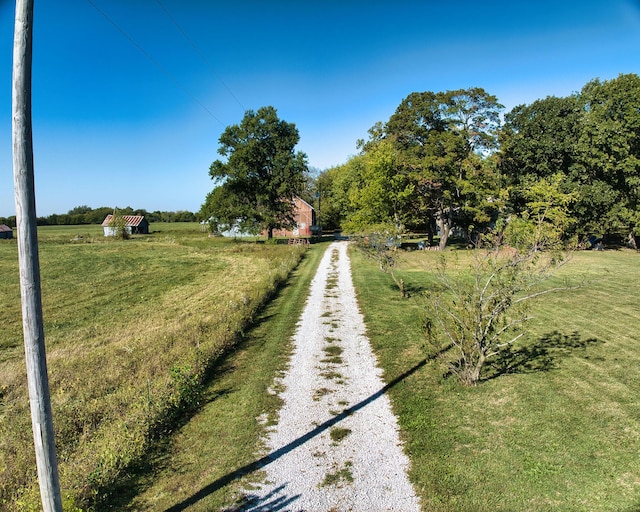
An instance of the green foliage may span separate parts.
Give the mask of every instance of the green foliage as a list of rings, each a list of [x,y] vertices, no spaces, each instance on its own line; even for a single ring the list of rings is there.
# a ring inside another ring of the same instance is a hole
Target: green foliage
[[[559,234],[566,239],[577,237],[583,240],[593,234],[627,238],[632,247],[637,247],[636,236],[640,229],[640,116],[640,76],[627,73],[609,81],[592,80],[580,92],[564,98],[549,97],[516,107],[506,114],[504,126],[500,127],[501,106],[495,97],[478,88],[441,92],[414,92],[405,97],[386,123],[378,122],[369,131],[370,140],[357,142],[362,152],[345,164],[322,173],[324,197],[333,223],[354,232],[370,232],[376,224],[396,225],[413,232],[426,232],[431,246],[439,231],[440,249],[444,248],[454,226],[474,242],[497,223],[504,223],[515,214],[521,223],[528,218],[538,223],[534,196],[555,195],[555,203],[546,213],[546,221],[557,226]]]
[[[579,152],[582,174],[578,179],[582,182],[602,181],[609,185],[617,194],[617,201],[611,205],[606,217],[608,224],[616,231],[631,235],[635,244],[635,235],[640,229],[640,213],[638,209],[640,198],[640,108],[640,77],[635,74],[626,74],[612,80],[602,82],[595,80],[588,83],[583,89],[581,95],[585,110],[579,144]]]
[[[578,137],[580,133],[581,108],[578,95],[574,95],[565,98],[549,97],[535,101],[530,105],[518,105],[505,115],[505,125],[500,134],[501,156],[501,169],[506,177],[517,182],[523,177],[531,175],[536,178],[544,178],[560,173],[567,175],[575,163]]]
[[[638,207],[640,176],[640,115],[637,107],[640,102],[640,76],[629,73],[608,81],[593,80],[585,85],[580,93],[566,98],[549,97],[528,105],[520,105],[507,114],[505,126],[501,134],[500,168],[511,190],[511,205],[517,213],[526,207],[526,193],[540,178],[555,181],[559,191],[573,197],[568,214],[571,220],[565,227],[567,232],[576,234],[582,238],[595,233],[628,236],[634,244],[640,218]]]
[[[359,233],[369,231],[372,226],[384,224],[391,227],[395,237],[404,231],[409,203],[413,195],[413,186],[410,182],[399,161],[400,155],[390,142],[385,140],[372,147],[368,153],[355,157],[347,164],[350,168],[351,176],[351,184],[347,192],[349,203],[348,213],[342,227],[347,231]]]
[[[315,181],[315,186],[318,197],[318,206],[317,211],[318,223],[325,230],[335,230],[340,229],[348,208],[344,190],[349,187],[339,187],[335,186],[335,180],[339,179],[341,171],[339,167],[333,167],[321,173]]]
[[[208,219],[209,230],[213,233],[219,234],[226,231],[235,229],[240,233],[246,233],[254,235],[260,234],[261,226],[253,216],[245,217],[241,205],[242,199],[234,195],[233,191],[224,186],[220,186],[208,193],[199,213],[204,219]]]
[[[437,93],[430,92],[412,93],[404,99],[386,124],[378,123],[369,131],[370,140],[357,142],[362,152],[344,165],[331,170],[326,179],[330,183],[333,208],[339,208],[343,228],[350,232],[372,232],[375,225],[393,226],[396,235],[408,230],[423,230],[428,232],[430,244],[439,228],[441,248],[446,245],[448,236],[455,222],[469,231],[481,231],[496,217],[499,207],[497,186],[499,181],[493,165],[484,166],[484,158],[493,152],[496,146],[496,132],[502,107],[495,97],[478,88]]]
[[[386,135],[401,148],[410,179],[414,186],[414,215],[421,214],[431,242],[434,236],[436,223],[440,234],[440,249],[445,248],[451,230],[455,223],[465,225],[466,229],[478,228],[490,221],[497,204],[489,206],[497,196],[496,183],[486,179],[491,174],[485,174],[479,154],[489,154],[496,147],[496,130],[499,124],[499,114],[502,107],[495,97],[478,88],[437,93],[430,92],[412,93],[404,99],[386,125]]]
[[[113,209],[109,207],[92,208],[85,205],[81,205],[73,208],[66,213],[59,214],[55,213],[45,217],[40,217],[36,220],[39,226],[74,225],[102,224],[107,215],[111,214]],[[120,213],[124,215],[142,215],[150,222],[193,222],[197,220],[195,214],[192,212],[182,210],[176,211],[157,211],[149,212],[144,209],[135,209],[128,206],[120,209]],[[15,216],[7,219],[5,223],[0,217],[0,222],[11,226],[15,226]]]
[[[115,237],[122,240],[126,240],[130,238],[130,233],[127,228],[126,221],[122,213],[118,212],[116,208],[112,213],[112,217],[108,223],[108,227],[112,229]]]
[[[226,159],[212,162],[209,173],[211,177],[219,186],[220,192],[208,197],[200,213],[203,218],[213,217],[224,224],[238,222],[252,226],[258,225],[267,231],[270,239],[274,228],[288,227],[292,224],[294,207],[292,198],[304,189],[307,167],[306,154],[294,151],[299,139],[298,131],[294,124],[281,121],[274,107],[262,107],[256,112],[248,110],[239,125],[228,126],[220,137],[218,153]]]
[[[202,374],[195,369],[189,364],[175,364],[170,369],[173,390],[170,397],[170,401],[175,408],[179,410],[186,409],[191,409],[198,405],[203,388],[202,383],[203,378]]]
[[[576,221],[569,213],[578,196],[577,190],[567,194],[561,191],[562,174],[558,174],[545,178],[541,178],[530,184],[528,188],[521,193],[526,204],[520,215],[513,215],[507,219],[500,219],[496,225],[500,233],[502,242],[522,250],[542,249],[547,250],[556,250],[568,245],[569,236]]]

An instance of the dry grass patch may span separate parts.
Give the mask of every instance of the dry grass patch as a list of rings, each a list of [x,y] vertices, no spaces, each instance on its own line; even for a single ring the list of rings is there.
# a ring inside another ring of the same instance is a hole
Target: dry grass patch
[[[318,401],[323,397],[334,392],[334,391],[328,388],[324,387],[318,389],[314,391],[313,395],[313,399],[314,401]]]
[[[319,487],[334,486],[340,487],[345,484],[349,484],[354,481],[352,470],[351,472],[352,462],[347,460],[341,468],[336,466],[335,471],[327,474],[323,480],[319,485]]]

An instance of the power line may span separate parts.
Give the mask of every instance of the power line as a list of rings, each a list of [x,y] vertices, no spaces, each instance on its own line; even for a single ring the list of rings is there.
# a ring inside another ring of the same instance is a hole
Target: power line
[[[196,52],[202,60],[209,68],[218,81],[222,84],[229,93],[243,110],[245,110],[244,106],[232,91],[220,77],[204,55],[188,35],[182,28],[164,5],[160,0],[155,0],[158,4],[180,32],[186,40]]]
[[[165,68],[157,61],[139,44],[123,29],[103,11],[99,7],[94,4],[92,0],[87,0],[88,3],[110,23],[126,38],[149,60],[157,67],[184,92],[214,119],[224,127],[227,126],[217,117],[184,86]]]

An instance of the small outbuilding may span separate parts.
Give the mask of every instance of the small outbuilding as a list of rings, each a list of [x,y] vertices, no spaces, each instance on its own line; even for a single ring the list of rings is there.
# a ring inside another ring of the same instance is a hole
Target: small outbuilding
[[[0,224],[0,239],[13,239],[13,229],[4,224]]]
[[[123,215],[125,229],[129,235],[134,234],[149,234],[149,223],[142,215]],[[117,236],[117,228],[114,224],[113,219],[113,215],[109,214],[105,219],[102,224],[104,231],[104,236]]]
[[[300,236],[305,237],[313,235],[312,228],[316,223],[316,213],[314,208],[308,203],[299,197],[295,195],[293,199],[294,205],[294,227],[290,229],[273,229],[273,237],[283,237]],[[262,234],[266,235],[266,231]]]

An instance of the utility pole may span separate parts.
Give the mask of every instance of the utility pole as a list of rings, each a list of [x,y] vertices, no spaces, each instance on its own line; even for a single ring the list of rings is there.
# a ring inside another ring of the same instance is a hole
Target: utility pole
[[[37,468],[43,512],[62,512],[62,508],[47,369],[43,322],[35,202],[32,131],[31,92],[32,68],[33,0],[16,0],[13,65],[12,108],[12,126],[14,181],[19,258],[21,295],[26,364]]]

